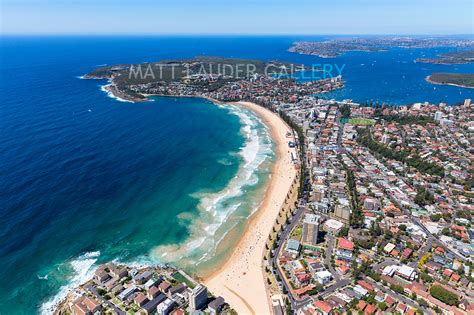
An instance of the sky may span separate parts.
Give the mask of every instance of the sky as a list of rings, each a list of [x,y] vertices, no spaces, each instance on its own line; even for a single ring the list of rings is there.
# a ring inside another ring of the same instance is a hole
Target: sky
[[[200,1],[184,0],[57,0],[0,0],[0,34],[81,34],[85,35],[100,34],[227,34],[231,35],[248,34],[436,34],[474,34],[474,0],[285,0],[204,0]]]

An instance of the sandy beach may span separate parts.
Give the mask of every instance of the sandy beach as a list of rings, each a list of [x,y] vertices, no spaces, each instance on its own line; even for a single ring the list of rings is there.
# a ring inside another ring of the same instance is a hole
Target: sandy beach
[[[247,228],[235,250],[223,266],[204,280],[205,284],[213,294],[223,296],[228,303],[240,314],[271,314],[270,304],[266,292],[263,265],[263,256],[266,242],[276,219],[294,180],[297,172],[292,161],[287,143],[289,139],[285,136],[290,129],[278,115],[269,110],[255,104],[246,102],[237,102],[237,106],[242,106],[255,112],[269,128],[276,147],[277,160],[273,168],[271,178],[262,204],[250,219],[248,223]]]

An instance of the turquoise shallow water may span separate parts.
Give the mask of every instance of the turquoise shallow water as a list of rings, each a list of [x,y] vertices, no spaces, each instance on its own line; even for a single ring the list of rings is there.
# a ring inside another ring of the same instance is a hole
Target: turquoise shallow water
[[[412,58],[435,55],[447,49],[421,50],[397,50],[377,54],[353,53],[331,60],[293,54],[285,51],[293,41],[311,39],[306,37],[0,37],[0,227],[0,314],[34,314],[49,305],[66,286],[80,282],[97,263],[114,259],[135,263],[175,262],[192,271],[222,259],[226,252],[215,253],[213,249],[230,228],[242,231],[245,220],[261,199],[274,157],[265,128],[250,114],[235,108],[218,106],[197,98],[157,98],[152,102],[136,104],[119,102],[106,96],[99,88],[107,82],[77,79],[99,65],[139,62],[204,55],[290,61],[308,64],[328,62],[345,64],[346,87],[330,97],[385,101],[394,104],[421,101],[445,101],[451,104],[473,96],[473,90],[429,85],[423,78],[432,71],[473,72],[473,65],[450,66],[413,64]]]

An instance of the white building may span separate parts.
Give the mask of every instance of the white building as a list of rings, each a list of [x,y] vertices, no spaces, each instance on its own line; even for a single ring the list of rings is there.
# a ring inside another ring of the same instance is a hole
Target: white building
[[[316,272],[315,275],[316,280],[321,284],[324,285],[328,283],[332,280],[332,275],[329,271],[323,270],[325,271]]]

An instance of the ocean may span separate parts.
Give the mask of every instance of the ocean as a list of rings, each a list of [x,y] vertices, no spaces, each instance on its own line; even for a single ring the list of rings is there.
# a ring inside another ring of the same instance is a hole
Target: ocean
[[[395,49],[381,53],[353,52],[337,58],[327,59],[290,53],[285,50],[296,40],[321,39],[325,37],[158,37],[78,37],[0,37],[0,251],[0,314],[19,314],[46,313],[67,289],[82,282],[99,263],[112,260],[136,264],[171,263],[195,273],[211,270],[224,259],[245,227],[246,218],[256,209],[263,196],[274,160],[273,145],[266,128],[258,118],[246,110],[231,106],[218,106],[204,99],[154,97],[152,101],[134,104],[113,99],[100,89],[107,81],[79,79],[82,75],[102,65],[153,61],[202,55],[289,61],[308,64],[319,63],[344,64],[345,89],[323,96],[360,101],[378,101],[393,104],[430,101],[454,104],[474,95],[473,90],[448,86],[431,85],[423,79],[432,72],[474,72],[473,64],[449,66],[412,63],[414,58],[434,56],[448,48],[411,50]],[[226,246],[218,246],[225,237]]]

